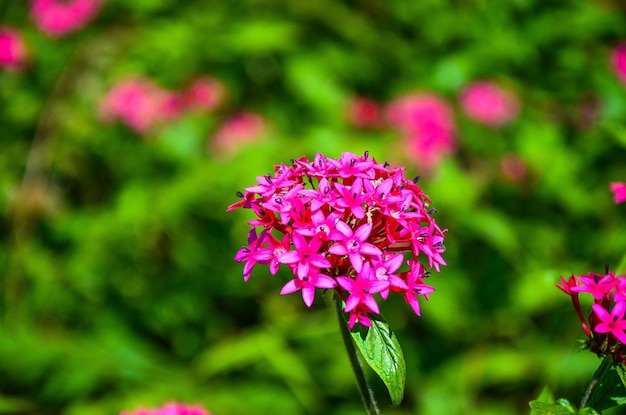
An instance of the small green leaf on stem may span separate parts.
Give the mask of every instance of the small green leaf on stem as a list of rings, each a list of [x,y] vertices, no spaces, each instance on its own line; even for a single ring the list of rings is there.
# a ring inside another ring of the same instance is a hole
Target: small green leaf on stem
[[[537,401],[531,401],[529,404],[532,410],[531,415],[569,415],[576,412],[558,404],[553,403],[549,403]]]
[[[369,315],[372,324],[370,328],[360,325],[356,325],[351,334],[361,354],[370,367],[375,371],[385,384],[389,392],[393,407],[399,405],[403,399],[406,373],[406,367],[402,351],[397,338],[390,328],[387,322],[381,316]]]

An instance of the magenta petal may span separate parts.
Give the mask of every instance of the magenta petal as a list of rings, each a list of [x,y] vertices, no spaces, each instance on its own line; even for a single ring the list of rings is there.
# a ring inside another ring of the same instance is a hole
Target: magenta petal
[[[346,237],[349,237],[353,235],[353,232],[351,227],[344,222],[342,221],[337,221],[334,228]]]
[[[592,308],[595,313],[602,322],[612,319],[611,318],[609,314],[603,307],[599,305],[594,303],[593,305],[592,303]]]
[[[300,288],[297,283],[298,279],[293,279],[289,281],[288,281],[283,287],[280,292],[280,295],[284,295],[293,293],[299,290]]]
[[[621,343],[626,344],[626,332],[625,334],[624,330],[613,330],[612,332],[615,336]]]
[[[377,314],[380,314],[378,304],[374,298],[370,295],[366,295],[363,299],[363,303],[373,312]]]
[[[334,288],[337,284],[337,282],[332,278],[328,276],[319,274],[317,277],[317,280],[315,284],[316,287],[329,289],[330,288]]]
[[[410,306],[411,306],[414,311],[416,315],[420,316],[420,307],[417,298],[411,295],[407,295],[406,298],[406,300]]]
[[[328,268],[332,267],[330,261],[325,258],[321,256],[319,256],[311,258],[310,263],[316,267],[321,268]]]
[[[360,301],[360,299],[356,296],[351,295],[346,301],[346,305],[344,309],[345,312],[349,312],[353,310],[359,305]]]
[[[401,266],[404,260],[404,255],[400,254],[396,254],[386,261],[384,263],[385,266],[388,271],[393,272],[397,271]]]
[[[350,261],[354,268],[357,273],[361,271],[363,263],[363,259],[359,253],[351,253],[349,256]]]
[[[626,311],[626,303],[624,302],[617,302],[614,306],[611,312],[611,315],[617,318],[617,320],[622,320]]]
[[[371,293],[377,293],[389,287],[389,281],[373,281],[369,283],[368,287],[368,291]]]
[[[346,290],[346,291],[351,292],[353,291],[355,281],[348,277],[339,276],[341,277],[336,277],[336,279],[340,286]]]
[[[345,255],[349,252],[348,251],[345,246],[339,243],[334,244],[328,248],[328,252],[332,254],[342,256],[340,255]]]
[[[375,256],[379,256],[382,255],[382,251],[380,249],[373,245],[369,243],[362,243],[360,247],[360,252],[365,255]]]
[[[366,240],[369,236],[371,232],[372,228],[372,224],[368,223],[366,223],[358,228],[354,233],[354,238],[360,241],[362,241]]]
[[[276,258],[280,263],[289,264],[295,263],[299,261],[300,260],[300,256],[297,251],[289,251],[285,253]]]
[[[315,290],[315,288],[311,286],[307,286],[302,289],[302,296],[304,303],[308,306],[306,307],[311,307],[312,304],[314,300]]]

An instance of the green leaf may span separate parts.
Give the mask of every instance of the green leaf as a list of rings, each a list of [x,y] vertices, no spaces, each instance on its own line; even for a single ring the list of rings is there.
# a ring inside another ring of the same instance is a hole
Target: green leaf
[[[378,316],[370,315],[372,325],[368,328],[359,324],[350,331],[357,347],[368,364],[379,376],[385,384],[389,392],[393,406],[399,405],[403,398],[406,374],[406,367],[402,351],[397,338],[390,328],[388,324],[382,317]]]
[[[542,403],[553,404],[554,402],[554,397],[552,392],[546,385],[542,390],[538,398],[530,403],[531,409],[533,403]],[[530,415],[541,415],[541,414],[533,409]]]
[[[619,374],[615,367],[612,367],[606,371],[599,381],[600,382],[598,386],[591,397],[587,406],[593,408],[597,411],[602,411],[626,403],[626,389],[622,379],[623,373]],[[620,371],[624,371],[620,367]]]
[[[531,401],[529,404],[532,410],[532,415],[568,415],[576,412],[570,408],[561,406],[562,405],[552,403],[548,403],[537,401]]]

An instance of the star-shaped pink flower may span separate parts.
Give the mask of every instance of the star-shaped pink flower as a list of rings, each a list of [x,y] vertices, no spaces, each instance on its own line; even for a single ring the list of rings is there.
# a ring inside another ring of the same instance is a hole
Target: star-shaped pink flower
[[[594,330],[599,333],[612,333],[618,340],[624,344],[626,344],[626,334],[624,330],[626,330],[626,320],[623,319],[626,311],[626,302],[618,302],[613,307],[610,313],[599,304],[592,304],[593,310],[601,322],[595,326]]]

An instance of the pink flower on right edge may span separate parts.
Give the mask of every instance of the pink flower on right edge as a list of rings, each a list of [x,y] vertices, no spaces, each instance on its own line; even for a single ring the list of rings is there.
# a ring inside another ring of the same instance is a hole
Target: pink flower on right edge
[[[6,27],[0,27],[0,67],[3,67],[9,70],[16,71],[24,67],[27,60],[27,48],[20,32],[12,28],[4,26]]]
[[[623,84],[624,83],[626,86],[626,43],[621,43],[614,48],[611,54],[611,63],[616,74]]]
[[[400,131],[403,136],[407,150],[407,156],[419,166],[425,173],[435,168],[446,155],[452,153],[456,147],[455,138],[456,130],[453,111],[447,102],[437,95],[430,93],[415,93],[398,98],[389,103],[386,110],[386,114],[389,124]]]
[[[511,92],[502,88],[494,82],[488,81],[479,81],[470,84],[463,89],[460,98],[462,109],[469,117],[480,123],[490,126],[497,127],[502,126],[512,121],[518,116],[520,104],[518,98]]]
[[[134,411],[122,411],[120,415],[211,415],[208,411],[201,407],[176,403],[166,403],[163,407],[148,409],[141,408]]]
[[[610,189],[614,196],[614,202],[617,204],[622,203],[626,201],[626,183],[617,182],[614,182],[610,183]]]
[[[566,279],[561,276],[561,283],[555,285],[570,297],[584,333],[587,337],[582,348],[588,349],[602,358],[610,356],[616,364],[626,365],[626,321],[625,317],[626,311],[626,277],[617,275],[613,272],[609,272],[608,267],[605,275],[593,273],[579,276],[573,275]],[[589,303],[582,303],[579,298],[580,293],[592,297],[591,312],[584,311],[581,305]]]
[[[59,37],[81,29],[93,20],[101,7],[103,0],[32,0],[30,12],[32,18],[37,27],[43,32],[52,37]]]

